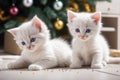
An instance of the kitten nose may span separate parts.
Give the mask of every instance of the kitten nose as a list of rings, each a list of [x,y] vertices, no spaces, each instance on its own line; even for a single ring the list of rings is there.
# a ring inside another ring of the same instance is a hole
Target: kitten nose
[[[31,46],[26,47],[29,49],[31,49]]]
[[[85,36],[81,36],[81,39],[84,39]]]

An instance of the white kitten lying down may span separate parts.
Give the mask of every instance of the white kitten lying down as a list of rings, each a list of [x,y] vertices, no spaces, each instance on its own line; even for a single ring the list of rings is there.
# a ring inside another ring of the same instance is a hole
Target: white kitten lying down
[[[50,40],[50,34],[48,29],[44,22],[40,20],[37,16],[34,16],[32,20],[29,21],[24,23],[17,28],[12,29],[8,30],[14,37],[18,46],[22,49],[21,57],[17,60],[14,62],[8,64],[8,67],[9,69],[20,68],[28,67],[28,69],[33,70],[37,70],[51,68],[58,66],[63,66],[61,67],[68,66],[69,66],[71,62],[71,57],[72,53],[71,49],[67,43],[64,40],[60,39],[56,39]]]

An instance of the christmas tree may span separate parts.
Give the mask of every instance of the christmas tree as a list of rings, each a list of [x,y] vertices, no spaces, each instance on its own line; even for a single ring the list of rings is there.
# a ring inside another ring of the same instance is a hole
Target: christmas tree
[[[52,37],[57,37],[61,36],[65,38],[68,38],[65,36],[68,36],[68,30],[66,24],[67,20],[67,16],[66,13],[67,9],[72,10],[77,12],[81,11],[94,12],[95,10],[95,2],[98,1],[103,1],[105,0],[4,0],[0,0],[0,34],[3,33],[8,29],[13,28],[18,26],[22,23],[29,20],[35,15],[36,15],[45,22],[50,30]],[[107,0],[105,1],[110,1],[111,0]]]

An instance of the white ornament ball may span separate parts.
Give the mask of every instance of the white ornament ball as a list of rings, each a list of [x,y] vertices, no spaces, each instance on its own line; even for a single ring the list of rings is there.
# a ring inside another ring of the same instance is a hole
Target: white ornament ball
[[[28,7],[32,6],[33,2],[33,0],[23,0],[23,2],[24,6]]]
[[[63,5],[64,4],[60,1],[58,1],[54,2],[54,6],[53,4],[54,9],[59,11],[60,10],[62,9]]]

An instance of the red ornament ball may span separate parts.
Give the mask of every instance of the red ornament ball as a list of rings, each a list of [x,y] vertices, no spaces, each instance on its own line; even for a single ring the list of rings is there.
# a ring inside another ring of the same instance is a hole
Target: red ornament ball
[[[10,14],[14,16],[18,14],[19,11],[17,7],[16,6],[12,6],[9,10]]]

